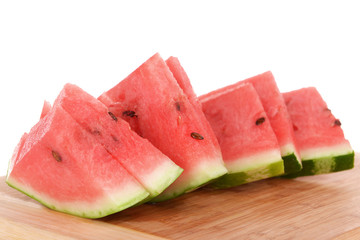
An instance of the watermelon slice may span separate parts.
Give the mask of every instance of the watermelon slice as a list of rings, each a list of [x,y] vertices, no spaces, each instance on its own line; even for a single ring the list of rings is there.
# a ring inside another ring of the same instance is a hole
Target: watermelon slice
[[[273,131],[268,118],[264,110],[257,92],[251,84],[246,83],[230,89],[207,94],[206,97],[200,97],[204,113],[209,121],[218,139],[221,149],[224,161],[229,173],[215,181],[212,185],[218,188],[227,188],[254,181],[284,174],[284,167],[277,139]]]
[[[319,93],[314,87],[297,90],[283,94],[293,125],[296,140],[302,160],[303,168],[300,172],[288,176],[293,177],[311,175],[334,172],[353,168],[354,164],[354,152],[349,142],[345,138],[342,130],[340,121],[334,117]]]
[[[177,83],[169,69],[159,54],[156,54],[148,60],[126,78],[114,87],[100,96],[99,100],[103,102],[115,116],[122,118],[128,121],[132,129],[145,138],[146,138],[184,170],[182,174],[172,185],[152,201],[161,201],[173,198],[185,193],[193,190],[227,173],[223,163],[220,148],[217,143],[216,138],[204,116],[197,111]]]
[[[190,82],[190,80],[185,71],[181,65],[179,60],[175,57],[171,56],[166,61],[166,63],[168,67],[172,73],[179,86],[180,86],[188,98],[191,104],[195,106],[195,108],[198,106],[201,110],[201,106],[195,93]]]
[[[148,140],[142,138],[129,129],[129,124],[121,119],[117,119],[102,103],[75,85],[66,84],[53,105],[60,105],[66,111],[82,126],[115,158],[145,187],[150,194],[149,199],[158,195],[166,189],[181,174],[183,170],[151,144]]]
[[[269,119],[271,125],[276,136],[280,147],[281,153],[284,163],[285,174],[288,174],[300,171],[302,167],[300,158],[295,144],[292,124],[285,104],[282,96],[277,86],[272,73],[269,71],[264,73],[233,84],[217,90],[211,93],[212,94],[235,88],[244,83],[251,83],[254,87],[258,94],[265,111]],[[208,95],[204,95],[202,97],[204,98]]]
[[[178,84],[181,88],[187,97],[189,101],[193,106],[196,112],[200,119],[202,119],[204,127],[205,128],[211,133],[213,133],[213,130],[204,113],[203,114],[202,106],[191,85],[190,80],[185,71],[176,57],[169,57],[166,61],[166,63],[173,75]],[[215,134],[208,134],[212,137],[208,140],[212,141],[213,145],[215,146],[219,146],[219,144]]]
[[[24,134],[17,147],[10,162],[6,182],[13,187],[33,198],[52,209],[87,218],[97,218],[105,216],[132,206],[146,198],[149,194],[137,181],[137,180],[124,169],[121,164],[102,147],[91,134],[86,131],[78,124],[61,107],[55,107],[30,130],[29,134]]]

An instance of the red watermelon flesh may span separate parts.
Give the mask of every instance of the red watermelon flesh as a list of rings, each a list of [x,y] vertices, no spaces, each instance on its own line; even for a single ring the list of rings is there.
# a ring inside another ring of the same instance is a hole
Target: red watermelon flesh
[[[170,56],[166,61],[166,63],[168,67],[172,73],[177,82],[185,94],[188,98],[191,104],[192,103],[195,107],[195,105],[199,105],[199,102],[197,97],[193,89],[189,78],[187,74],[181,65],[178,59],[178,58]]]
[[[53,105],[59,105],[64,109],[82,126],[111,154],[151,193],[150,198],[157,196],[173,182],[181,174],[182,169],[156,148],[147,140],[139,136],[129,128],[129,124],[121,119],[116,117],[99,101],[75,85],[66,84]]]
[[[310,175],[333,172],[352,168],[354,163],[354,153],[350,145],[349,141],[345,139],[344,134],[342,130],[340,121],[336,119],[319,93],[314,87],[310,87],[297,90],[283,94],[288,110],[292,120],[295,135],[295,139],[297,143],[304,167],[302,171],[292,176],[297,176]]]
[[[7,175],[9,174],[9,170],[10,172],[13,168],[15,164],[16,165],[21,153],[25,142],[28,136],[28,133],[24,133],[21,138],[19,142],[14,150],[13,154],[10,161],[9,162],[8,170]]]
[[[146,198],[149,194],[99,143],[86,131],[79,125],[60,107],[55,107],[32,128],[29,134],[25,134],[15,152],[9,168],[6,181],[11,186],[21,191],[52,209],[83,217],[94,218],[102,217],[127,208]]]
[[[169,69],[172,73],[175,79],[187,97],[189,101],[193,106],[199,118],[202,120],[204,127],[209,134],[210,140],[216,147],[218,146],[220,147],[217,139],[209,122],[206,118],[202,109],[201,103],[199,101],[193,89],[189,78],[183,67],[182,67],[178,58],[174,57],[169,57],[166,61],[166,63]]]
[[[44,101],[44,102],[40,118],[41,119],[46,116],[46,115],[51,109],[51,105],[48,101]]]
[[[279,146],[275,135],[256,91],[252,85],[246,83],[233,88],[207,94],[206,97],[202,97],[201,103],[205,114],[211,125],[215,133],[220,144],[224,161],[229,173],[218,179],[212,186],[221,188],[234,186],[253,181],[280,175],[284,173],[284,168]]]
[[[262,104],[271,124],[278,141],[284,162],[285,172],[287,174],[300,171],[301,167],[301,161],[298,153],[296,149],[293,130],[291,120],[287,111],[287,109],[282,96],[278,88],[272,73],[269,71],[258,75],[217,90],[213,93],[235,88],[244,83],[250,83],[253,85],[259,96]],[[204,95],[199,97],[200,101],[208,95]]]
[[[178,85],[171,72],[159,54],[156,54],[148,60],[126,78],[114,87],[100,96],[99,100],[103,102],[117,116],[129,121],[132,129],[136,130],[137,133],[150,141],[155,146],[168,156],[177,164],[184,169],[183,173],[173,184],[153,201],[161,201],[175,197],[199,187],[206,183],[223,175],[227,172],[222,160],[221,153],[219,146],[214,144],[213,139],[215,137],[212,131],[207,128],[208,124],[204,124],[204,118],[200,116],[187,97]]]

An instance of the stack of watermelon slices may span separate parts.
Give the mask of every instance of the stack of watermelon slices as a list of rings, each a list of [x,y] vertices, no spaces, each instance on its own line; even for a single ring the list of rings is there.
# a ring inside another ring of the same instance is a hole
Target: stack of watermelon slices
[[[104,103],[115,116],[123,119],[129,122],[131,128],[141,136],[147,139],[184,170],[181,176],[168,188],[161,194],[151,201],[163,201],[176,197],[193,190],[227,173],[222,158],[220,147],[215,136],[202,111],[200,105],[194,104],[193,99],[188,97],[180,87],[166,63],[159,54],[155,54],[132,73],[117,85],[100,96],[99,100]]]
[[[284,166],[278,142],[270,123],[269,119],[253,86],[249,82],[234,88],[200,97],[204,112],[214,130],[220,144],[225,164],[229,172],[228,174],[218,179],[213,185],[218,188],[224,188],[231,187],[245,183],[284,174]]]
[[[125,121],[118,120],[103,104],[85,92],[75,85],[67,84],[59,95],[51,109],[48,104],[44,104],[42,118],[31,130],[29,134],[25,134],[18,146],[10,162],[6,181],[11,186],[38,200],[50,208],[80,216],[96,218],[110,214],[155,197],[163,191],[180,175],[183,170],[146,140],[133,132]]]
[[[313,88],[281,94],[270,71],[198,97],[193,91],[189,78],[177,58],[171,57],[165,61],[156,53],[125,79],[96,99],[75,85],[66,84],[52,106],[45,101],[40,121],[29,132],[24,134],[16,148],[10,161],[6,180],[8,184],[53,209],[75,215],[90,218],[99,218],[148,201],[157,202],[174,198],[208,184],[217,188],[225,188],[280,175],[293,177],[333,172],[353,168],[354,152],[342,132],[339,120],[333,116],[317,91]]]
[[[320,174],[340,171],[353,168],[354,164],[354,152],[348,140],[345,139],[341,126],[340,120],[335,118],[317,90],[313,87],[309,87],[289,92],[283,94],[284,99],[293,124],[296,142],[302,159],[303,169],[298,172],[290,174],[289,177],[294,177]]]

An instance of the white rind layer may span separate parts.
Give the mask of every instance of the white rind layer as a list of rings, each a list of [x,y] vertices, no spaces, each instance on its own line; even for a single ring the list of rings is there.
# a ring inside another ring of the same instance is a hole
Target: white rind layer
[[[244,157],[231,161],[227,161],[226,160],[225,165],[228,170],[230,174],[233,173],[242,172],[259,167],[263,167],[265,165],[277,162],[282,159],[281,154],[279,149],[274,149],[272,150],[266,151],[256,154],[250,156]]]
[[[166,189],[172,183],[178,178],[183,171],[183,169],[178,166],[174,163],[174,162],[166,160],[168,161],[163,161],[163,164],[159,166],[148,174],[149,175],[143,176],[142,175],[142,179],[146,179],[146,181],[142,181],[143,185],[150,194],[150,197],[154,197],[158,195]]]
[[[353,152],[353,150],[349,142],[344,142],[344,143],[333,146],[320,147],[312,148],[304,150],[300,150],[300,153],[302,161],[310,160],[319,158],[330,157],[345,155],[349,154]]]
[[[212,160],[206,159],[200,161],[198,165],[193,167],[190,172],[185,170],[179,178],[168,188],[164,192],[150,201],[157,202],[162,201],[176,197],[185,193],[193,191],[207,183],[222,176],[228,172],[226,168],[222,163],[222,158],[215,159],[217,160],[211,159]]]
[[[121,188],[113,189],[106,192],[100,197],[92,202],[80,201],[72,201],[66,202],[62,201],[58,201],[44,194],[35,191],[31,186],[20,183],[9,175],[6,182],[12,187],[24,193],[30,197],[38,201],[49,208],[58,211],[82,217],[91,218],[98,218],[106,216],[113,213],[118,212],[132,206],[141,201],[149,196],[149,194],[145,189],[135,182],[126,186],[127,187],[121,186]]]
[[[196,189],[209,181],[213,179],[215,179],[228,173],[227,167],[223,164],[223,160],[224,159],[220,158],[215,161],[213,159],[211,160],[206,159],[205,161],[198,161],[201,163],[197,165],[197,166],[193,171],[189,172],[189,176],[191,176],[192,181],[190,185],[188,185],[188,190],[185,192],[189,192]]]
[[[281,156],[287,156],[293,154],[294,152],[296,156],[299,157],[297,153],[294,145],[295,144],[289,143],[288,144],[280,146]],[[299,159],[301,158],[297,158]]]

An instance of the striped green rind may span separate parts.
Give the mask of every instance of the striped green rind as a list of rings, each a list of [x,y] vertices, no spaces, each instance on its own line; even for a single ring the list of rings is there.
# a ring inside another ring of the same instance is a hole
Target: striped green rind
[[[23,191],[21,186],[14,186],[18,184],[11,183],[11,182],[7,177],[6,183],[11,187],[19,191],[33,199],[39,202],[50,209],[76,216],[94,219],[104,217],[114,213],[118,212],[135,205],[148,197],[149,193],[145,191],[142,191],[137,194],[134,194],[133,198],[129,198],[127,202],[123,202],[120,204],[107,204],[97,209],[89,209],[86,211],[78,211],[74,205],[73,209],[65,208],[60,208],[41,199],[41,197],[37,197],[36,194],[31,194],[26,191]]]
[[[351,152],[351,153],[343,155],[318,158],[314,159],[304,160],[302,162],[303,167],[301,171],[293,174],[286,175],[286,177],[293,178],[303,176],[308,176],[329,173],[336,172],[351,169],[354,167],[354,152]]]
[[[284,156],[282,156],[282,158],[284,162],[284,169],[285,175],[290,174],[292,174],[298,172],[302,169],[302,165],[300,160],[298,159],[294,153],[291,153],[291,154]]]
[[[245,171],[227,174],[221,177],[212,183],[211,186],[212,187],[220,189],[224,188],[228,188],[255,181],[272,177],[278,176],[284,174],[284,167],[283,160],[275,162],[256,167]]]

